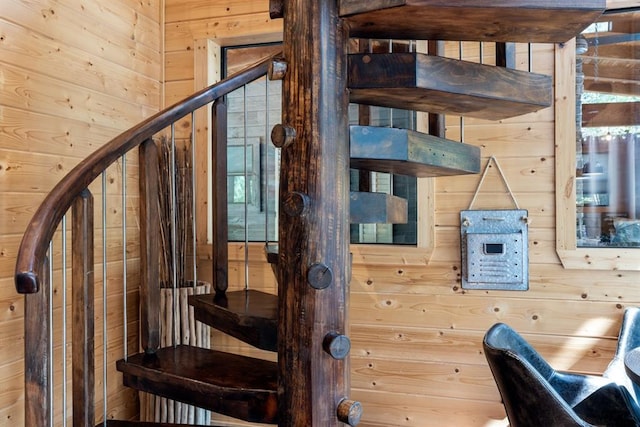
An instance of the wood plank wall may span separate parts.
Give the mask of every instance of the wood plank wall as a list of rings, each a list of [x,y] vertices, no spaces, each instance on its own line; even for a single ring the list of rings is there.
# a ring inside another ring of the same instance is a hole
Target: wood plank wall
[[[23,297],[16,293],[13,281],[15,257],[21,237],[27,222],[45,195],[57,181],[82,159],[115,136],[159,110],[161,104],[162,52],[161,0],[99,0],[88,2],[77,0],[1,0],[0,5],[0,312],[0,426],[24,426]],[[107,176],[107,202],[111,208],[107,220],[107,249],[108,307],[121,320],[122,245],[121,230],[121,164],[109,168]],[[115,372],[114,359],[122,357],[122,330],[107,324],[109,342],[113,344],[108,367],[108,417],[128,418],[138,413],[136,394],[130,390],[123,392],[121,377]],[[137,350],[137,320],[138,246],[130,237],[127,242],[129,281],[133,304],[129,309],[129,348]],[[96,316],[97,352],[102,350],[102,256],[96,262]],[[137,158],[132,155],[128,160],[128,193],[127,209],[133,216],[137,210]],[[61,285],[59,234],[55,240],[54,253],[56,288]],[[96,198],[96,211],[101,209],[101,186],[93,184],[91,189]],[[129,236],[136,236],[137,224],[130,220],[128,227]],[[54,303],[59,312],[62,291],[55,291]],[[96,362],[97,378],[102,378],[102,360]],[[97,418],[102,420],[102,403],[98,402]],[[58,408],[55,425],[62,425]],[[59,342],[54,353],[60,357]],[[95,234],[101,245],[101,233]],[[70,251],[70,231],[67,245]]]
[[[353,279],[351,284],[352,396],[364,404],[363,426],[498,426],[507,424],[498,393],[481,349],[482,336],[494,322],[507,322],[522,333],[555,367],[580,372],[602,373],[613,355],[623,307],[640,304],[639,273],[619,271],[580,271],[563,269],[555,252],[554,159],[554,109],[548,108],[536,113],[497,122],[466,119],[464,123],[464,140],[481,147],[484,161],[492,154],[497,157],[521,207],[529,210],[531,221],[529,241],[530,267],[530,290],[526,292],[486,291],[465,291],[460,288],[459,210],[467,209],[480,176],[450,177],[436,180],[436,219],[434,224],[436,231],[436,246],[430,265],[410,264],[400,256],[376,257],[376,264],[361,261],[353,266]],[[197,39],[208,38],[223,46],[249,39],[253,41],[271,41],[277,25],[268,21],[268,1],[233,2],[205,0],[168,0],[166,20],[167,62],[167,97],[176,99],[186,95],[193,85],[193,52]],[[510,200],[497,175],[492,170],[476,203],[475,208],[511,208]],[[264,262],[260,245],[250,247],[250,282],[253,287],[273,292],[275,288],[272,271]],[[552,75],[554,71],[554,45],[535,45],[533,71]],[[244,284],[243,247],[232,246],[231,288]],[[272,357],[216,334],[213,345],[225,349]],[[447,117],[447,138],[458,139],[460,134],[458,117]],[[201,256],[199,277],[210,277],[210,255],[204,251]],[[463,55],[468,60],[478,60],[478,43],[465,43]],[[527,54],[525,45],[518,47],[518,68],[527,69]],[[448,45],[447,56],[458,57],[457,45]],[[629,2],[611,2],[611,6],[624,7]],[[230,425],[243,425],[227,420]]]

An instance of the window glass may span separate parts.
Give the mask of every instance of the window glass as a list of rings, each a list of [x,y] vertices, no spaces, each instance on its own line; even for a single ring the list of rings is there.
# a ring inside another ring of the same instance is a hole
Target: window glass
[[[281,82],[263,78],[227,96],[228,112],[228,176],[227,180],[228,200],[229,241],[240,241],[248,241],[277,241],[278,185],[280,154],[270,141],[270,130],[281,121]],[[417,244],[417,178],[365,171],[351,170],[351,191],[370,191],[390,193],[408,200],[408,224],[351,224],[351,243]],[[226,76],[244,68],[266,56],[280,51],[280,45],[260,45],[224,48],[223,68]],[[375,126],[388,126],[415,130],[415,112],[379,107],[366,107],[368,124]],[[361,120],[359,106],[351,104],[349,108],[350,124],[358,124]]]
[[[640,66],[640,30],[639,11],[626,11],[622,13],[605,13],[598,22],[589,27],[576,39],[576,129],[576,228],[577,247],[640,247],[640,88],[638,77]]]

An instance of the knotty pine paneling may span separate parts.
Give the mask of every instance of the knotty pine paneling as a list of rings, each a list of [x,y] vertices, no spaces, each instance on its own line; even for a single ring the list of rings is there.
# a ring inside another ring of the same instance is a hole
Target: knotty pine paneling
[[[0,4],[0,156],[0,381],[0,426],[24,425],[24,402],[23,332],[24,297],[14,292],[13,273],[20,238],[28,220],[51,187],[79,162],[111,139],[160,109],[162,90],[162,13],[160,1],[98,0],[90,2],[79,0],[2,0]],[[108,312],[117,316],[109,321],[120,324],[122,318],[122,250],[121,161],[106,173],[108,213],[107,218],[107,267]],[[127,155],[127,285],[132,302],[127,306],[130,349],[137,347],[137,290],[139,275],[138,201],[137,154]],[[124,389],[115,371],[114,361],[122,356],[122,330],[118,325],[108,324],[109,356],[108,417],[130,418],[138,412],[135,392]],[[101,347],[102,297],[102,255],[100,249],[95,253],[96,319],[96,341]],[[55,287],[54,306],[61,307],[62,281],[60,231],[54,238],[53,250]],[[96,209],[101,209],[101,184],[99,180],[89,187],[94,194]],[[71,251],[71,215],[67,219],[67,252]],[[58,338],[61,333],[61,322],[54,322],[54,332]],[[55,425],[61,425],[61,412],[57,407]],[[96,231],[96,240],[101,246],[102,234]],[[101,223],[101,215],[97,210],[96,226]],[[101,369],[102,360],[97,360],[96,368]],[[100,390],[96,396],[101,402],[103,398]]]
[[[157,106],[159,101],[159,81],[99,57],[93,57],[77,48],[69,47],[63,50],[59,48],[59,42],[41,34],[35,33],[23,27],[4,20],[0,20],[2,26],[3,44],[7,48],[3,53],[2,61],[13,64],[21,64],[31,72],[41,73],[47,76],[101,92],[107,92],[134,103],[152,106]],[[41,67],[45,62],[47,67]]]
[[[57,117],[26,110],[0,105],[0,114],[3,128],[2,137],[2,149],[20,152],[36,153],[40,155],[46,154],[74,158],[78,161],[88,156],[106,141],[113,138],[113,129],[77,120],[72,120],[68,118],[61,120]]]
[[[89,53],[89,57],[102,57],[114,63],[159,81],[162,71],[157,65],[160,59],[160,29],[157,25],[152,32],[156,47],[151,47],[136,41],[136,23],[133,19],[135,14],[129,15],[128,25],[122,30],[124,18],[106,19],[101,10],[111,4],[100,1],[85,7],[80,0],[67,0],[60,2],[54,2],[50,0],[40,0],[28,3],[18,0],[4,0],[0,5],[0,16],[34,32],[59,41],[61,50],[67,47],[73,47]],[[150,8],[159,9],[161,3],[157,0],[150,0]],[[121,31],[114,31],[119,27]]]

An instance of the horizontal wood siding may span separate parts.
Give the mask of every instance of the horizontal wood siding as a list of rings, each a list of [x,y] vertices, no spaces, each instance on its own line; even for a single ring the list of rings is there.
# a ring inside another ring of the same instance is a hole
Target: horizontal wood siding
[[[15,259],[22,234],[31,216],[48,191],[81,160],[115,136],[159,110],[161,103],[162,72],[161,1],[100,0],[88,2],[77,0],[37,0],[33,1],[3,0],[0,5],[0,314],[0,381],[3,385],[0,395],[0,426],[24,425],[24,330],[24,298],[16,293],[13,278]],[[109,418],[129,418],[138,413],[137,393],[123,388],[121,377],[115,370],[115,360],[123,355],[122,316],[122,200],[121,177],[122,164],[119,160],[106,174],[107,222],[107,305],[111,322],[107,326],[109,352],[107,393]],[[127,307],[129,326],[128,347],[137,351],[137,294],[139,262],[138,225],[134,219],[138,216],[138,179],[137,154],[132,154],[127,161],[127,233],[128,271],[127,284],[130,301]],[[102,334],[103,265],[101,251],[96,256],[95,274],[96,318],[96,355],[102,351]],[[62,304],[61,233],[56,234],[53,245],[55,291],[53,305],[56,313],[60,313]],[[96,362],[97,391],[96,422],[102,419],[102,356]],[[95,197],[97,213],[102,211],[102,185],[97,181],[89,187]],[[61,321],[54,324],[54,335],[58,341],[54,348],[55,357],[61,358]],[[57,363],[55,372],[56,400],[61,394],[61,364]],[[71,218],[69,214],[67,229],[67,252],[71,253]],[[62,425],[59,404],[54,414],[54,425]],[[96,230],[97,247],[102,247],[102,233]],[[67,294],[67,316],[71,314],[71,296]]]

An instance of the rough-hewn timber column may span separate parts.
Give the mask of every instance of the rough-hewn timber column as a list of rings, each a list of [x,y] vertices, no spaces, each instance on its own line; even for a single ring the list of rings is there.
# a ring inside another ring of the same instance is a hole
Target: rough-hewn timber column
[[[279,406],[280,426],[296,427],[305,426],[325,427],[342,425],[337,418],[338,407],[349,391],[349,357],[335,358],[322,348],[324,340],[347,333],[349,251],[348,166],[349,159],[346,78],[346,35],[337,14],[337,0],[285,0],[284,5],[284,54],[288,67],[283,86],[283,125],[295,129],[295,140],[282,149],[280,196],[279,250],[279,293],[280,297],[279,346]]]

